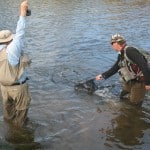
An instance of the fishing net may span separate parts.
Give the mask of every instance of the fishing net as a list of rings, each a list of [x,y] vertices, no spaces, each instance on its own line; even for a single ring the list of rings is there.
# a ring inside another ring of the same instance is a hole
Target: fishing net
[[[98,88],[98,87],[94,81],[96,80],[93,79],[89,79],[91,80],[82,81],[76,84],[75,83],[74,89],[75,87],[75,90],[79,92],[80,91],[84,91],[88,93],[89,94],[93,94]]]

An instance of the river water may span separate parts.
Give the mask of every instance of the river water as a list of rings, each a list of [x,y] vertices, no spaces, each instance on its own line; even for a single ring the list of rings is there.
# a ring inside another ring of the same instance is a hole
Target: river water
[[[138,109],[119,99],[119,94],[121,90],[121,86],[118,74],[105,81],[98,82],[100,88],[92,96],[83,91],[76,92],[74,89],[74,84],[94,77],[112,66],[116,59],[117,55],[112,49],[110,43],[110,36],[116,33],[123,34],[129,44],[149,50],[150,50],[150,28],[149,24],[150,20],[150,1],[148,0],[65,0],[29,0],[32,15],[27,18],[27,25],[25,50],[29,53],[32,58],[32,64],[29,70],[29,82],[32,99],[28,115],[29,119],[28,129],[21,131],[15,130],[6,133],[5,125],[3,121],[2,108],[2,101],[0,101],[0,149],[17,149],[21,150],[28,149],[57,150],[124,150],[124,149],[131,150],[135,149],[142,150],[149,150],[150,144],[150,100],[149,92],[146,96],[142,108]],[[19,7],[21,0],[1,0],[0,5],[0,29],[11,29],[14,33],[18,16]]]

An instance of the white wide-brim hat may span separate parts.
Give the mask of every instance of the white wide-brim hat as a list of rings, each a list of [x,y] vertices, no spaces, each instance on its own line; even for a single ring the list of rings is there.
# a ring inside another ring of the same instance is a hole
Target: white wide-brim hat
[[[8,42],[12,40],[14,36],[10,30],[1,30],[0,33],[0,43],[3,43]]]

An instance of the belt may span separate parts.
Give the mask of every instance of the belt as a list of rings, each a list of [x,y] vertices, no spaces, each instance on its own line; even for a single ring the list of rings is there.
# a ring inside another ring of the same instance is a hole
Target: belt
[[[25,80],[25,81],[12,84],[11,86],[13,86],[25,84],[28,79],[27,77]]]
[[[144,76],[140,76],[142,77],[139,77],[139,81],[144,82],[145,80]]]
[[[136,79],[133,79],[138,82],[144,82],[145,80],[144,76],[139,76],[141,77],[137,77]]]
[[[142,76],[135,79],[131,79],[133,80],[128,81],[128,83],[131,82],[144,82],[145,80],[144,81],[144,76]]]

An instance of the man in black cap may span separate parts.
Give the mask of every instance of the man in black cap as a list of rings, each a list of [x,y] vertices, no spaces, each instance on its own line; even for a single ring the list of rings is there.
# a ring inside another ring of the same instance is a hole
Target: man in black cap
[[[145,95],[146,91],[150,89],[150,70],[149,70],[147,61],[145,58],[135,47],[127,46],[126,39],[125,41],[124,37],[118,34],[116,34],[112,36],[111,41],[112,48],[118,52],[118,58],[115,64],[107,71],[101,74],[96,76],[96,80],[106,79],[118,72],[122,79],[123,83],[123,89],[120,95],[120,97],[121,99],[128,94],[129,94],[129,98],[131,103],[136,105],[141,106]]]

